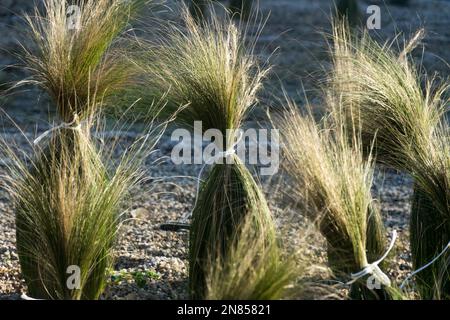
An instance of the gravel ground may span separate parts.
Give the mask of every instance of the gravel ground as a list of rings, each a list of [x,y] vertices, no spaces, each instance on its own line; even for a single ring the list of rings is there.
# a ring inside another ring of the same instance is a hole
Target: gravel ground
[[[193,177],[197,176],[200,166],[183,167],[175,166],[168,161],[155,165],[148,165],[149,173],[153,178],[165,177],[163,182],[144,184],[132,191],[133,197],[126,202],[129,207],[125,218],[131,219],[124,224],[115,252],[116,262],[111,276],[112,280],[104,295],[104,299],[178,299],[187,298],[187,257],[188,231],[168,232],[160,229],[160,224],[169,221],[177,220],[182,214],[190,211],[193,205],[196,186]],[[379,168],[376,175],[374,193],[380,201],[388,235],[395,229],[399,231],[399,239],[397,243],[396,264],[391,267],[390,275],[393,280],[400,282],[411,269],[408,238],[408,229],[409,201],[412,191],[410,178],[388,169]],[[290,207],[291,203],[280,182],[281,176],[276,175],[269,181],[263,182],[271,208],[290,250],[301,250],[302,258],[309,257],[311,266],[325,268],[326,260],[324,241],[321,236],[313,232],[304,217]],[[20,269],[15,247],[14,213],[5,193],[0,191],[0,299],[19,299],[21,293],[26,289],[20,275]],[[149,164],[168,154],[162,151],[170,149],[171,142],[166,134],[158,146],[158,150],[149,160]],[[319,268],[319,272],[315,270],[308,274],[314,282],[320,282],[327,279],[328,272]],[[153,276],[145,278],[145,283],[138,283],[131,275],[135,273],[151,272]],[[172,178],[183,175],[192,178]],[[16,142],[19,135],[14,135]]]
[[[169,220],[175,220],[182,214],[192,209],[195,193],[195,183],[193,178],[173,178],[177,176],[197,177],[200,166],[174,166],[169,160],[153,166],[153,161],[170,154],[172,144],[167,133],[158,145],[158,150],[148,161],[149,174],[153,177],[166,177],[163,182],[143,185],[133,191],[128,218],[134,218],[125,224],[115,252],[116,263],[111,275],[111,282],[104,295],[104,299],[178,299],[187,297],[187,245],[188,235],[186,231],[173,232],[161,231],[160,224]],[[264,14],[271,14],[258,45],[258,50],[267,56],[280,47],[273,57],[276,75],[269,82],[268,88],[278,88],[280,79],[290,95],[301,101],[301,95],[295,96],[302,84],[314,96],[315,85],[327,66],[326,44],[319,32],[329,30],[329,1],[273,0],[261,0],[261,8]],[[444,61],[449,61],[450,29],[449,30],[450,3],[442,1],[412,0],[410,8],[390,6],[382,9],[382,28],[379,33],[381,38],[392,36],[395,29],[403,30],[407,35],[423,24],[428,31],[425,56],[418,56],[428,70],[440,72],[444,76],[450,75]],[[399,231],[395,263],[391,266],[390,277],[400,283],[411,269],[408,236],[408,223],[412,182],[409,177],[385,168],[378,168],[375,181],[374,195],[379,198],[388,234],[394,229]],[[295,248],[301,247],[304,254],[310,256],[312,264],[323,266],[325,262],[323,239],[315,234],[308,235],[315,241],[304,241],[309,229],[305,220],[300,214],[289,208],[290,204],[282,191],[279,175],[268,181],[263,181],[271,207],[290,247]],[[14,213],[6,194],[0,190],[0,299],[19,299],[22,291],[26,290],[20,272],[15,246]],[[48,128],[48,120],[52,118],[52,113],[47,99],[31,89],[8,98],[0,97],[0,105],[23,130],[30,139]],[[17,48],[12,38],[4,36],[10,25],[20,25],[20,21],[1,9],[9,4],[7,0],[0,1],[0,46],[9,50]],[[1,135],[26,149],[26,140],[6,117],[1,117],[0,129]],[[1,68],[14,62],[10,54],[0,50],[0,81],[19,79],[24,76],[14,68]],[[316,282],[326,278],[328,272],[311,272],[311,280]],[[143,281],[132,275],[145,274]],[[362,8],[370,2],[362,1]]]

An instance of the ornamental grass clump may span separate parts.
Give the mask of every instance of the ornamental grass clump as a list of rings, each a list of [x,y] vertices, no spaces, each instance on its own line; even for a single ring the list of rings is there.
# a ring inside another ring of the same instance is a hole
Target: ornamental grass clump
[[[82,131],[71,131],[70,133],[54,135],[48,143],[46,152],[35,148],[31,154],[19,149],[23,156],[2,140],[0,146],[2,157],[10,159],[2,185],[10,196],[15,208],[16,220],[16,239],[22,274],[26,282],[28,296],[37,299],[98,299],[106,286],[107,280],[106,270],[113,267],[112,251],[122,221],[123,201],[129,190],[143,178],[141,164],[149,149],[146,139],[139,140],[127,150],[120,159],[110,159],[111,145],[102,145],[92,142],[88,134]]]
[[[236,17],[244,21],[248,20],[251,16],[252,12],[253,0],[230,0],[229,10],[232,15],[236,15]]]
[[[126,38],[122,37],[130,19],[147,0],[134,0],[130,1],[112,0],[87,1],[81,0],[68,2],[57,0],[44,0],[44,15],[36,8],[34,14],[24,16],[28,27],[27,35],[30,41],[30,45],[24,44],[22,53],[19,58],[23,63],[23,67],[31,74],[30,78],[20,82],[20,84],[33,84],[43,89],[54,101],[58,114],[62,121],[69,123],[74,121],[74,114],[82,120],[88,115],[94,113],[89,107],[97,107],[102,103],[108,103],[108,98],[127,86],[133,81],[135,75],[132,64],[126,59]]]
[[[276,123],[283,137],[285,161],[283,167],[294,183],[295,196],[300,210],[304,211],[311,220],[317,223],[319,229],[327,241],[328,263],[337,277],[348,279],[351,274],[355,274],[364,269],[370,264],[380,259],[387,250],[383,226],[379,211],[370,192],[373,178],[373,162],[371,158],[364,159],[361,149],[360,137],[355,128],[351,143],[347,140],[346,129],[338,110],[330,116],[326,117],[320,122],[316,122],[311,115],[302,115],[295,104],[289,101],[287,107]],[[354,299],[390,299],[394,297],[389,281],[375,274],[376,279],[382,286],[373,290],[366,283],[367,277],[356,278],[351,287],[350,296]],[[381,262],[380,267],[385,267]]]
[[[194,20],[198,23],[202,23],[203,20],[207,18],[207,14],[208,10],[207,9],[211,0],[190,0],[190,4],[189,7],[190,13]]]
[[[16,229],[18,253],[23,275],[28,287],[28,293],[32,298],[49,299],[98,299],[106,283],[105,272],[111,265],[111,252],[120,218],[120,203],[129,188],[136,182],[140,175],[137,169],[146,148],[135,148],[132,155],[125,153],[121,162],[107,163],[102,149],[91,139],[91,127],[99,116],[100,108],[106,104],[111,95],[124,88],[132,79],[134,67],[123,58],[125,47],[121,45],[120,37],[128,23],[130,16],[145,1],[113,1],[107,0],[70,2],[55,0],[44,0],[44,14],[36,9],[33,15],[26,15],[31,45],[23,48],[22,63],[31,76],[17,85],[32,84],[41,88],[52,98],[61,124],[42,134],[34,143],[32,156],[24,160],[15,156],[5,143],[1,149],[14,159],[6,180],[6,186],[12,197],[16,210]],[[68,273],[78,269],[74,287],[67,285]]]
[[[144,70],[148,75],[148,87],[157,89],[161,95],[166,94],[169,102],[161,113],[167,112],[173,114],[172,106],[186,105],[177,115],[177,121],[191,127],[195,121],[201,121],[203,130],[216,129],[225,137],[223,143],[216,141],[217,145],[223,145],[227,151],[231,151],[235,142],[235,136],[227,134],[227,129],[235,130],[239,129],[247,113],[257,101],[256,94],[262,85],[261,81],[269,70],[259,67],[253,53],[253,42],[246,38],[227,16],[223,21],[213,15],[209,22],[199,26],[184,8],[183,17],[184,26],[168,26],[161,30],[161,35],[146,48]],[[189,273],[191,298],[198,299],[217,296],[217,290],[209,287],[207,279],[216,279],[217,274],[210,275],[211,267],[218,263],[240,268],[229,263],[241,250],[236,251],[232,248],[241,248],[240,238],[236,236],[244,222],[251,223],[256,236],[255,241],[263,242],[252,249],[244,259],[252,259],[256,267],[261,265],[261,261],[269,256],[264,250],[276,250],[276,237],[274,223],[263,193],[242,160],[232,152],[217,160],[207,175],[201,186],[192,215],[192,222],[190,230]],[[278,297],[279,290],[285,286],[286,282],[266,276],[270,273],[279,274],[279,264],[265,261],[270,268],[265,268],[263,274],[257,270],[258,275],[247,279],[232,280],[234,284],[244,285],[250,288],[271,288],[274,295],[262,294],[261,290],[241,288],[242,292],[233,298],[255,299],[263,296],[268,299]],[[232,293],[225,295],[229,298],[237,292],[238,288]]]
[[[253,0],[230,0],[229,5],[228,11],[230,15],[243,21],[247,21],[252,16],[252,12]],[[208,7],[215,2],[211,0],[190,0],[189,10],[192,16],[197,23],[201,23],[208,18]]]
[[[425,265],[448,245],[450,238],[450,178],[449,127],[445,118],[449,103],[447,96],[449,84],[419,74],[418,69],[412,61],[410,54],[423,37],[423,30],[418,31],[399,53],[386,44],[382,45],[375,41],[365,32],[360,35],[352,34],[345,25],[336,25],[334,29],[332,54],[334,62],[334,69],[330,84],[331,96],[342,101],[343,111],[348,121],[357,122],[362,131],[364,150],[370,149],[371,140],[375,139],[374,149],[379,162],[410,174],[415,180],[411,218],[411,243],[414,269],[417,269]],[[450,293],[450,284],[448,255],[444,255],[440,260],[416,275],[419,292],[423,298],[431,298],[435,296],[448,297]],[[437,274],[446,274],[441,279],[439,288],[435,288]]]

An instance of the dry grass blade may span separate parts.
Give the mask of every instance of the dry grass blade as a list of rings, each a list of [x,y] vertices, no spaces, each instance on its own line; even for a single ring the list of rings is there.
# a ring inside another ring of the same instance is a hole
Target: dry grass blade
[[[149,1],[141,0],[124,1],[118,0],[104,0],[92,1],[78,0],[69,5],[67,1],[53,0],[44,0],[44,15],[36,8],[34,14],[24,16],[29,28],[28,36],[32,45],[23,45],[23,53],[20,57],[25,67],[31,74],[31,78],[21,82],[35,84],[44,89],[54,100],[58,113],[63,120],[68,123],[72,121],[75,113],[82,119],[91,114],[96,110],[86,110],[91,107],[98,108],[99,104],[93,103],[89,99],[99,103],[133,81],[132,65],[125,58],[125,47],[119,37],[125,30],[131,15],[135,13],[140,6]]]

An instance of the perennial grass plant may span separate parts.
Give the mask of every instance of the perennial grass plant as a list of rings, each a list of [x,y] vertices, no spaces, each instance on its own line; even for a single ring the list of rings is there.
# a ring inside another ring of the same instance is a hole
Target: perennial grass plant
[[[122,57],[127,47],[122,44],[121,36],[128,24],[129,17],[146,1],[112,1],[108,0],[90,1],[74,1],[44,0],[42,13],[37,8],[33,15],[25,15],[32,45],[23,46],[22,63],[31,76],[17,85],[30,84],[40,87],[52,98],[57,111],[57,115],[62,124],[45,133],[34,142],[32,154],[24,159],[17,157],[7,144],[3,143],[1,149],[13,160],[5,180],[5,186],[11,196],[16,209],[16,232],[18,253],[23,275],[28,287],[28,293],[32,298],[47,299],[98,299],[106,284],[106,270],[112,266],[111,254],[120,221],[120,204],[129,189],[142,178],[139,167],[148,147],[134,145],[117,163],[105,155],[106,147],[97,144],[91,136],[92,127],[100,116],[100,110],[110,96],[116,93],[132,81],[134,66]],[[69,9],[76,14],[69,17]],[[69,277],[71,272],[75,272],[73,279]]]
[[[294,182],[296,196],[300,210],[304,211],[311,220],[315,222],[327,241],[328,261],[331,268],[337,277],[348,279],[351,273],[356,273],[381,257],[386,250],[386,240],[379,210],[375,205],[371,193],[371,188],[373,177],[373,161],[370,157],[366,160],[363,156],[359,134],[355,128],[351,143],[347,139],[345,123],[341,118],[341,113],[334,113],[317,123],[311,115],[302,115],[297,106],[289,100],[287,107],[275,122],[283,136],[285,161],[283,167]],[[380,289],[370,290],[366,284],[367,276],[352,283],[350,295],[353,299],[392,299],[391,288],[383,285]]]
[[[362,131],[363,144],[366,151],[371,147],[371,141],[375,140],[374,149],[378,162],[408,173],[413,177],[415,181],[411,219],[411,243],[414,269],[417,269],[425,265],[447,246],[449,241],[450,203],[450,173],[449,128],[446,118],[449,103],[448,94],[449,84],[420,74],[410,55],[411,51],[419,44],[424,35],[424,30],[418,31],[404,46],[399,52],[393,49],[391,44],[380,44],[371,38],[367,32],[356,34],[349,31],[345,24],[339,24],[334,27],[333,40],[333,55],[334,68],[330,85],[333,98],[341,100],[347,121],[356,122]],[[449,295],[448,256],[443,256],[438,262],[417,274],[418,289],[423,298],[428,299],[438,296],[444,297]],[[438,289],[435,285],[438,273],[440,280]]]
[[[191,297],[197,299],[223,297],[238,299],[278,298],[286,283],[268,275],[279,273],[279,264],[269,260],[278,256],[274,223],[263,193],[245,165],[234,153],[221,158],[221,163],[214,164],[201,186],[193,213],[190,231],[189,270],[189,285]],[[268,70],[260,67],[253,53],[254,40],[249,40],[228,16],[220,20],[212,11],[210,21],[199,26],[186,8],[182,8],[183,26],[168,25],[154,43],[150,43],[142,54],[145,58],[142,68],[148,76],[148,87],[158,89],[162,97],[164,93],[169,102],[159,115],[173,114],[180,105],[186,106],[177,115],[177,122],[191,127],[195,121],[201,121],[203,130],[214,129],[220,130],[225,138],[220,144],[230,151],[236,139],[226,134],[227,129],[238,130],[248,112],[257,103],[257,93]],[[248,278],[238,278],[250,276],[248,268],[236,262],[244,246],[252,248],[242,259],[251,259],[255,267],[263,267]],[[251,239],[240,236],[243,225],[251,223],[254,233],[254,246],[250,246]],[[221,293],[217,285],[228,288]],[[217,277],[225,280],[222,285]],[[222,277],[223,268],[227,270]],[[234,285],[246,287],[228,287]]]

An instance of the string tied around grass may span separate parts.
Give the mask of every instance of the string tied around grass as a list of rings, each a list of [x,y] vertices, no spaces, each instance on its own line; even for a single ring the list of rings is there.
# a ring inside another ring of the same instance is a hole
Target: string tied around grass
[[[386,259],[390,252],[393,248],[397,237],[397,231],[393,230],[391,241],[388,248],[383,256],[379,259],[372,263],[365,265],[363,269],[356,273],[352,273],[351,276],[352,280],[346,283],[348,285],[352,284],[361,278],[367,275],[371,275],[383,285],[388,287],[392,284],[389,278],[378,266],[384,259]]]
[[[82,126],[82,122],[80,122],[78,117],[75,113],[73,121],[69,122],[70,123],[64,122],[62,122],[62,123],[47,130],[37,137],[33,142],[34,145],[38,145],[42,140],[53,132],[56,131],[63,129],[67,129],[77,131],[81,131]]]
[[[239,131],[239,135],[234,143],[225,151],[219,152],[205,162],[199,172],[197,179],[196,191],[195,202],[192,209],[189,213],[183,215],[180,221],[184,223],[191,217],[194,210],[197,205],[198,197],[199,196],[201,179],[203,172],[207,165],[213,164],[218,160],[222,159],[226,159],[236,154],[236,149],[237,145],[242,141],[243,135],[242,131]]]
[[[403,290],[405,286],[410,280],[412,278],[417,274],[430,266],[435,262],[449,249],[450,249],[450,242],[449,242],[442,251],[429,262],[418,269],[414,271],[404,280],[400,286],[400,289]]]
[[[221,152],[219,152],[205,162],[200,170],[198,175],[196,179],[197,180],[195,200],[194,204],[191,210],[187,213],[183,214],[181,218],[177,221],[169,221],[161,225],[162,230],[172,230],[170,231],[176,230],[180,228],[189,229],[189,225],[188,220],[192,215],[197,205],[198,199],[199,198],[201,178],[203,174],[203,172],[207,165],[214,164],[217,160],[222,159],[226,159],[236,154],[236,149],[235,149],[242,139],[243,135],[242,131],[239,131],[239,135],[235,143],[226,150]]]

